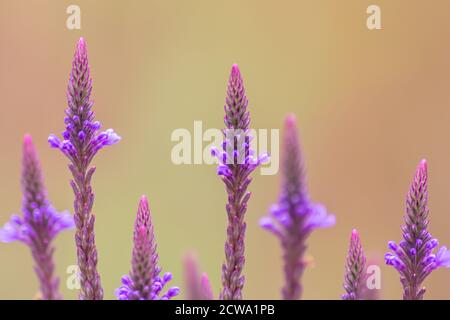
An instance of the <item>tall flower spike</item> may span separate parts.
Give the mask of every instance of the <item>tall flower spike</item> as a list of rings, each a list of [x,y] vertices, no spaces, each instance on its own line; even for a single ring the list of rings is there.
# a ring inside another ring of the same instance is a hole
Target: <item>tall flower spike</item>
[[[304,256],[306,249],[306,239],[314,229],[332,227],[335,223],[335,216],[328,214],[323,205],[312,203],[309,198],[306,182],[303,158],[298,137],[295,115],[286,116],[283,141],[281,190],[278,202],[272,206],[269,215],[260,220],[260,226],[273,233],[280,239],[283,250],[285,282],[282,292],[283,299],[289,300],[300,299],[302,289],[300,280],[305,268]]]
[[[61,296],[58,290],[59,280],[54,274],[55,268],[53,258],[54,248],[52,242],[58,233],[66,229],[73,228],[74,224],[73,219],[69,212],[65,212],[59,213],[52,207],[47,197],[47,193],[44,185],[42,172],[36,151],[32,142],[31,136],[27,135],[24,138],[23,148],[22,179],[22,188],[23,196],[22,207],[23,217],[13,215],[10,221],[5,224],[0,230],[0,241],[6,242],[19,241],[23,242],[30,248],[35,264],[34,268],[40,283],[40,294],[43,300],[53,300],[60,299]]]
[[[117,289],[115,293],[119,300],[167,300],[172,298],[179,294],[179,289],[176,287],[169,288],[166,293],[162,293],[165,286],[172,278],[172,274],[169,271],[160,278],[161,269],[158,265],[159,258],[156,249],[156,245],[153,226],[152,222],[147,198],[142,195],[139,205],[134,228],[134,244],[132,254],[131,269],[130,274],[122,277],[122,286]]]
[[[400,273],[400,279],[404,289],[403,296],[403,300],[422,300],[426,289],[421,286],[426,277],[434,270],[440,267],[450,267],[450,251],[444,246],[439,249],[437,253],[433,253],[434,249],[439,245],[438,240],[433,238],[427,229],[429,223],[428,196],[427,183],[428,177],[426,160],[422,160],[418,167],[406,199],[406,213],[404,217],[405,224],[402,227],[403,239],[398,245],[393,241],[388,242],[388,247],[393,252],[388,252],[385,256],[386,264],[394,267]]]
[[[184,261],[185,282],[186,288],[186,300],[213,300],[213,296],[212,289],[208,277],[206,273],[200,274],[198,261],[194,254],[190,253],[185,256]]]
[[[96,167],[89,166],[96,153],[105,146],[112,145],[119,141],[120,137],[111,129],[99,133],[101,125],[98,121],[94,121],[93,102],[90,98],[92,87],[86,44],[83,38],[79,38],[73,61],[67,92],[67,100],[68,106],[65,119],[66,129],[63,133],[63,141],[52,134],[48,139],[51,147],[59,149],[71,161],[69,168],[73,176],[71,186],[75,194],[74,209],[74,216],[76,227],[75,241],[76,242],[81,289],[79,297],[84,300],[102,300],[103,292],[97,267],[97,251],[95,243],[94,228],[95,216],[91,213],[94,201],[94,196],[91,185],[91,179]]]
[[[233,65],[229,79],[226,101],[224,108],[225,112],[224,122],[226,127],[224,131],[224,140],[221,151],[212,148],[212,155],[217,157],[219,163],[217,172],[224,182],[228,196],[226,207],[228,218],[227,237],[225,245],[225,261],[222,267],[222,290],[220,294],[220,299],[227,300],[242,300],[242,290],[245,280],[242,272],[245,261],[244,253],[245,249],[244,243],[246,227],[244,219],[250,194],[247,189],[251,181],[250,175],[260,164],[269,158],[266,154],[254,159],[250,144],[252,138],[249,132],[250,117],[247,108],[248,102],[243,84],[243,80],[237,65]]]
[[[347,300],[358,300],[362,299],[361,291],[361,283],[364,279],[364,275],[366,260],[363,250],[358,232],[354,229],[351,235],[350,244],[345,267],[344,288],[346,292],[342,297],[342,299]]]

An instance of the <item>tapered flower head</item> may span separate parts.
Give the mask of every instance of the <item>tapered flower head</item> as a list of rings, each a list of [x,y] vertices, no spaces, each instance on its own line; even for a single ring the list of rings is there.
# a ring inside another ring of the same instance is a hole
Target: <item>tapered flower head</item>
[[[271,207],[269,216],[261,219],[261,226],[280,237],[288,236],[294,229],[298,229],[295,232],[306,235],[315,229],[331,227],[335,224],[335,216],[327,213],[326,208],[322,205],[311,202],[307,189],[306,176],[303,155],[301,149],[295,115],[291,114],[285,118],[285,130],[283,140],[281,171],[281,190],[278,202]]]
[[[78,163],[83,163],[86,167],[97,152],[105,146],[112,145],[120,141],[121,138],[111,129],[100,132],[101,125],[99,121],[94,121],[93,102],[90,98],[92,87],[92,81],[90,73],[86,43],[84,39],[80,38],[78,42],[72,65],[67,92],[67,100],[68,106],[65,119],[66,128],[62,135],[63,139],[62,141],[56,136],[52,134],[48,139],[51,146],[59,149],[72,161]],[[84,157],[80,157],[82,153]]]
[[[23,143],[22,184],[22,195],[23,193],[22,208],[23,216],[13,215],[11,218],[0,231],[0,241],[7,242],[20,241],[31,246],[36,236],[44,237],[47,242],[53,240],[57,234],[66,229],[74,228],[74,222],[72,217],[69,212],[65,211],[60,213],[55,210],[48,200],[47,192],[44,185],[43,176],[39,160],[30,135],[25,135]]]
[[[358,232],[355,230],[353,230],[351,235],[350,244],[345,267],[344,288],[346,292],[342,297],[345,300],[357,300],[362,298],[360,290],[361,288],[361,283],[364,279],[364,275],[366,260],[363,250]]]
[[[249,129],[250,119],[249,113],[247,109],[248,103],[243,83],[243,79],[238,66],[235,63],[232,67],[229,79],[227,91],[226,103],[224,107],[225,113],[224,121],[226,128],[231,129],[238,129],[245,130]]]
[[[35,263],[35,270],[40,281],[41,293],[43,299],[56,299],[60,298],[58,291],[58,279],[53,275],[54,270],[52,241],[62,230],[73,228],[74,224],[73,218],[67,211],[59,213],[53,208],[48,199],[47,192],[44,185],[43,176],[37,154],[30,135],[25,135],[23,143],[22,182],[22,191],[23,195],[22,206],[23,216],[13,215],[10,220],[0,230],[0,241],[7,242],[20,241],[26,244],[31,250]]]
[[[271,207],[269,215],[260,220],[260,225],[267,230],[275,234],[280,240],[283,246],[285,265],[285,285],[282,290],[283,298],[289,300],[298,299],[301,295],[301,288],[300,279],[305,266],[303,259],[306,248],[306,239],[314,229],[332,227],[335,223],[335,216],[328,213],[323,205],[311,202],[307,189],[303,157],[301,150],[295,116],[289,114],[285,120],[285,126],[284,130],[281,169],[282,173],[281,182],[281,189],[278,202]]]
[[[406,199],[406,213],[404,217],[405,224],[402,226],[403,240],[398,244],[393,241],[388,242],[388,246],[391,251],[385,255],[386,264],[392,266],[399,272],[404,291],[403,298],[407,300],[422,300],[426,289],[422,287],[422,283],[429,274],[434,270],[440,267],[450,267],[450,251],[445,247],[441,247],[435,255],[434,250],[438,245],[438,240],[432,237],[428,230],[429,219],[428,198],[428,179],[427,164],[426,160],[422,160],[418,167]]]
[[[131,269],[130,274],[122,277],[122,286],[116,290],[116,295],[119,300],[164,300],[171,299],[180,293],[178,287],[171,287],[163,294],[165,285],[172,279],[172,275],[169,271],[160,277],[161,269],[158,265],[159,258],[157,253],[153,227],[147,198],[142,195],[139,205],[135,223],[134,234],[134,245],[132,255]]]

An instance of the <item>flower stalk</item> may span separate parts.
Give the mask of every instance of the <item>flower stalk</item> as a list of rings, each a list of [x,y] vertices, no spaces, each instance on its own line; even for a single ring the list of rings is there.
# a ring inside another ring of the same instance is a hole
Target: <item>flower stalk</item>
[[[48,140],[51,147],[59,149],[70,161],[69,168],[73,177],[71,184],[75,197],[74,206],[74,218],[76,226],[75,240],[76,244],[81,288],[79,298],[83,300],[103,300],[103,290],[97,268],[98,261],[94,230],[95,216],[92,212],[94,201],[94,195],[91,185],[91,180],[96,168],[91,166],[91,162],[98,151],[104,147],[117,143],[121,138],[111,129],[99,133],[101,126],[99,121],[94,121],[93,102],[90,98],[92,90],[92,82],[88,60],[87,48],[84,39],[80,38],[78,42],[71,70],[67,93],[67,101],[68,105],[64,121],[66,125],[62,141],[53,134],[49,136]]]
[[[303,157],[298,136],[296,120],[295,115],[288,115],[285,120],[281,167],[282,174],[281,181],[281,190],[278,201],[272,206],[268,215],[260,220],[260,225],[265,229],[271,232],[279,238],[283,249],[285,283],[282,289],[282,298],[288,300],[300,299],[302,292],[301,280],[306,264],[304,256],[307,247],[306,240],[312,231],[318,228],[327,228],[335,225],[335,216],[328,213],[323,205],[311,202],[307,189]]]
[[[23,143],[22,178],[21,180],[23,197],[22,204],[22,208],[23,216],[13,215],[10,220],[0,230],[0,241],[5,242],[19,241],[25,244],[30,248],[35,265],[34,269],[38,278],[40,287],[40,297],[44,300],[57,300],[62,298],[58,288],[59,284],[59,280],[55,273],[55,264],[53,258],[53,254],[55,249],[52,242],[61,231],[75,227],[72,216],[66,211],[60,213],[55,210],[49,202],[46,189],[44,185],[43,175],[38,157],[30,135],[25,135]]]
[[[265,154],[255,158],[250,143],[253,137],[249,133],[250,117],[247,109],[248,103],[241,74],[237,65],[233,65],[229,78],[226,101],[224,108],[225,112],[224,122],[226,127],[223,131],[224,139],[221,150],[213,148],[212,153],[219,161],[217,173],[225,184],[228,200],[226,207],[228,220],[227,237],[225,244],[225,261],[222,266],[222,288],[219,299],[228,300],[242,300],[242,290],[244,286],[245,278],[242,274],[245,262],[245,236],[246,228],[245,215],[251,194],[247,189],[251,181],[250,174],[262,163],[269,159]]]

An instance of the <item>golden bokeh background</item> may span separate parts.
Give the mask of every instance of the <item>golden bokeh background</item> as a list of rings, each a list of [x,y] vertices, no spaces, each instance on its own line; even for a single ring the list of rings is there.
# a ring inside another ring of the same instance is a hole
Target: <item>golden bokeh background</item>
[[[314,257],[314,263],[304,274],[304,299],[339,299],[342,292],[343,269],[351,228],[359,229],[366,252],[381,258],[382,298],[401,299],[401,287],[396,271],[382,262],[388,240],[399,240],[405,196],[416,167],[422,157],[429,161],[431,232],[443,244],[450,245],[450,4],[448,0],[421,1],[402,0],[290,1],[239,0],[219,1],[120,1],[0,0],[0,225],[21,207],[20,180],[21,139],[26,132],[32,134],[40,155],[51,200],[57,209],[71,209],[73,201],[66,158],[46,144],[48,134],[62,132],[67,82],[76,41],[82,35],[87,41],[94,86],[95,115],[106,128],[113,127],[123,138],[120,144],[104,150],[94,159],[97,170],[94,178],[96,229],[100,271],[107,299],[114,299],[113,290],[120,285],[120,276],[129,271],[133,222],[140,194],[147,194],[150,200],[162,268],[174,272],[173,284],[183,287],[182,256],[193,249],[200,258],[202,269],[209,273],[216,296],[219,291],[226,223],[224,187],[211,165],[175,166],[170,159],[172,131],[177,128],[193,129],[194,120],[202,120],[205,128],[221,128],[226,84],[231,64],[238,63],[244,76],[254,128],[281,128],[285,113],[296,112],[306,159],[310,192],[315,201],[323,202],[337,217],[335,228],[315,231],[309,240],[308,254]],[[278,300],[283,279],[280,247],[277,240],[258,226],[258,221],[277,198],[279,177],[255,174],[247,217],[248,224],[245,298]],[[31,255],[23,244],[0,244],[0,298],[23,299],[33,298],[37,291],[37,281],[33,272]],[[78,293],[66,287],[66,268],[76,262],[73,230],[57,237],[56,263],[64,298],[75,299]],[[437,270],[426,281],[428,299],[450,299],[450,270]],[[369,31],[366,26],[366,9],[371,3],[381,6],[382,30]],[[81,7],[81,30],[68,30],[66,8],[73,3]]]

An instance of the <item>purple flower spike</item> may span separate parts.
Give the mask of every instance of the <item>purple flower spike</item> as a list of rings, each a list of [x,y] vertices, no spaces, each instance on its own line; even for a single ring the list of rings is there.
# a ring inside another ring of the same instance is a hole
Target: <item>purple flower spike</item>
[[[243,84],[243,80],[237,65],[233,65],[229,79],[225,107],[225,113],[224,122],[226,127],[224,131],[224,141],[221,151],[213,148],[212,153],[219,161],[217,173],[225,184],[228,197],[228,202],[226,206],[228,218],[227,237],[225,245],[225,261],[222,267],[222,290],[220,294],[220,299],[227,300],[242,300],[242,290],[245,280],[242,272],[245,261],[244,253],[245,249],[244,243],[246,226],[244,219],[250,194],[247,189],[251,181],[250,174],[263,162],[268,159],[266,155],[254,158],[253,152],[250,148],[250,142],[252,138],[249,132],[250,117],[247,108],[248,102]]]
[[[195,256],[190,253],[185,256],[184,261],[184,265],[186,288],[186,300],[214,300],[212,290],[208,277],[206,273],[200,275],[199,270],[199,265],[197,260]]]
[[[344,288],[346,292],[342,297],[342,299],[347,300],[360,300],[362,297],[361,286],[361,282],[365,279],[364,275],[366,260],[363,250],[358,232],[354,229],[351,235],[350,245],[346,261],[345,270],[344,284]]]
[[[332,227],[335,223],[335,216],[328,214],[324,206],[310,201],[307,189],[303,157],[301,151],[295,115],[287,115],[285,122],[285,127],[281,168],[282,172],[281,190],[278,202],[273,205],[268,216],[261,219],[260,224],[263,228],[273,233],[280,239],[284,253],[285,284],[282,290],[283,299],[290,300],[300,299],[302,291],[300,280],[305,268],[304,256],[306,249],[306,239],[314,229]]]
[[[13,214],[10,220],[0,230],[0,241],[5,242],[20,241],[26,244],[31,250],[35,265],[34,268],[39,280],[41,297],[45,300],[52,300],[61,299],[61,295],[58,291],[59,279],[54,275],[55,268],[53,260],[53,255],[54,249],[52,242],[56,235],[66,229],[74,228],[74,222],[72,217],[69,212],[57,212],[51,205],[47,197],[47,193],[44,185],[42,172],[36,151],[32,142],[31,136],[27,135],[24,137],[23,150],[22,188],[23,196],[22,208],[23,218]]]
[[[427,183],[428,177],[426,160],[422,160],[418,167],[406,199],[406,213],[404,219],[405,223],[402,227],[403,235],[403,239],[398,246],[393,240],[388,243],[388,247],[392,252],[386,253],[385,258],[386,264],[394,267],[400,273],[400,279],[404,289],[403,296],[403,300],[422,300],[426,289],[422,287],[422,283],[429,274],[434,270],[440,267],[450,267],[450,250],[443,246],[434,255],[433,251],[438,245],[438,240],[432,238],[431,234],[427,230],[429,222],[428,196]]]
[[[156,245],[153,226],[151,218],[147,197],[141,196],[134,229],[134,245],[132,253],[132,265],[130,275],[126,275],[122,277],[122,286],[115,291],[116,297],[120,300],[167,300],[179,295],[179,289],[176,287],[169,288],[164,295],[162,292],[165,286],[172,278],[172,274],[169,272],[160,277],[161,269],[158,265],[159,258],[156,249]]]
[[[99,133],[101,125],[98,121],[94,121],[93,102],[90,98],[92,87],[86,44],[83,38],[79,38],[73,61],[67,92],[67,99],[68,107],[65,112],[66,116],[64,120],[67,129],[62,133],[63,141],[53,134],[49,136],[48,141],[51,147],[60,149],[63,154],[67,156],[71,163],[69,168],[73,176],[71,185],[75,195],[74,208],[74,217],[76,225],[76,233],[75,237],[80,275],[81,291],[79,297],[84,300],[100,300],[104,297],[97,266],[97,251],[95,243],[94,228],[95,217],[92,212],[94,196],[91,185],[91,179],[96,167],[89,166],[94,156],[103,147],[114,144],[120,141],[120,137],[111,129]]]

